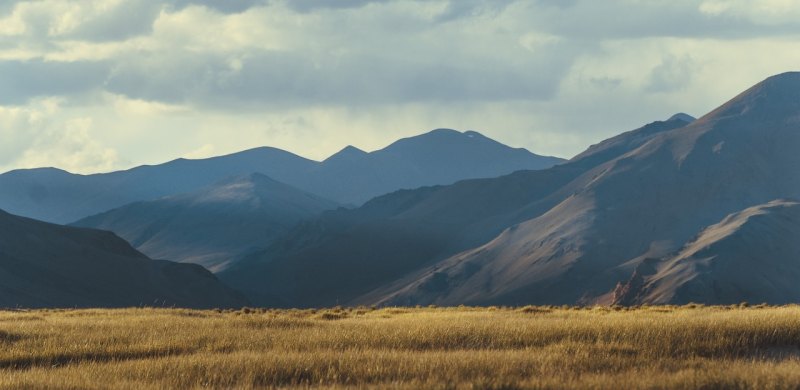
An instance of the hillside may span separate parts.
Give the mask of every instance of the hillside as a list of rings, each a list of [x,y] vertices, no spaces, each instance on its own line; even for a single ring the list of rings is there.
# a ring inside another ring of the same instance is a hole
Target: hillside
[[[95,230],[60,226],[16,216],[0,211],[0,307],[19,308],[50,308],[99,307],[174,306],[198,308],[240,307],[248,303],[240,294],[220,283],[211,273],[199,266],[151,260],[110,232]]]
[[[74,226],[88,227],[112,231],[129,242],[136,248],[152,258],[165,259],[199,264],[215,272],[224,269],[230,261],[238,255],[269,243],[272,239],[290,229],[302,220],[314,217],[326,210],[336,208],[337,204],[304,192],[259,174],[251,174],[225,180],[202,190],[187,194],[175,195],[152,201],[135,203],[80,220]]]
[[[656,267],[640,267],[636,276],[615,290],[614,302],[626,304],[657,304],[667,302],[683,303],[694,302],[705,302],[713,304],[734,303],[747,301],[754,302],[792,303],[800,301],[800,290],[797,281],[800,276],[800,243],[797,239],[800,235],[800,203],[793,201],[778,200],[752,207],[725,217],[720,223],[709,226],[676,254],[665,259]]]
[[[782,198],[797,198],[800,194],[800,178],[795,174],[800,168],[798,117],[800,110],[800,73],[788,73],[767,79],[724,105],[687,126],[660,134],[636,149],[597,166],[578,177],[560,191],[570,194],[540,216],[511,227],[487,243],[449,258],[397,291],[385,294],[382,302],[455,303],[489,304],[494,303],[582,303],[605,302],[608,295],[622,281],[628,280],[643,262],[659,271],[670,264],[669,258],[710,225],[716,224],[729,214]],[[785,302],[786,297],[755,293],[763,283],[780,283],[779,273],[762,270],[762,261],[740,261],[738,273],[756,275],[766,271],[772,279],[764,281],[753,278],[738,284],[740,292],[729,297],[716,297],[710,301],[763,298],[770,302]],[[696,284],[692,296],[708,299],[714,295],[710,284]],[[717,268],[708,279],[723,278],[724,268]],[[432,292],[425,289],[437,280],[441,288]],[[784,257],[783,269],[793,267],[791,258]],[[658,303],[669,303],[684,299],[677,295]],[[773,252],[766,251],[761,255],[769,257]]]

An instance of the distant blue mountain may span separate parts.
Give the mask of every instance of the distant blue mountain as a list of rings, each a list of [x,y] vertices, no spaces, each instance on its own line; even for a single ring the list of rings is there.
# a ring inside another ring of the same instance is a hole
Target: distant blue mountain
[[[80,220],[72,225],[112,231],[129,242],[136,248],[152,258],[199,264],[215,272],[222,270],[240,254],[269,244],[272,239],[284,233],[303,220],[317,216],[324,211],[337,208],[337,204],[310,194],[257,173],[231,178],[191,193],[169,196],[157,200],[137,202]]]
[[[559,158],[539,156],[524,149],[511,148],[473,131],[462,132],[446,129],[437,129],[423,135],[402,139],[381,150],[368,153],[349,146],[323,162],[314,169],[308,182],[294,185],[338,202],[359,205],[377,196],[401,189],[412,189],[424,186],[451,184],[464,179],[495,177],[521,170],[535,170],[548,168],[565,161]]]
[[[452,183],[471,178],[494,177],[520,170],[543,169],[564,161],[558,158],[538,156],[523,149],[510,148],[475,132],[460,132],[453,130],[436,130],[426,134],[401,140],[383,149],[368,154],[351,146],[321,162],[313,161],[279,149],[264,147],[224,156],[198,160],[179,159],[161,165],[137,167],[129,170],[93,175],[79,175],[52,168],[17,170],[0,175],[0,207],[13,213],[50,222],[67,223],[134,202],[195,191],[229,177],[259,173],[302,190],[342,204],[359,205],[374,197],[400,189]]]

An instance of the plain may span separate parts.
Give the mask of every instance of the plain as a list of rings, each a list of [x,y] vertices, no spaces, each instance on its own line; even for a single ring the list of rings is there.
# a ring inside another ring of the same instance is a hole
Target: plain
[[[313,310],[267,310],[257,309],[196,311],[177,309],[58,310],[12,310],[0,312],[0,387],[7,388],[308,388],[469,388],[492,389],[548,388],[798,388],[800,380],[800,306],[685,306],[602,307],[376,308],[337,308]]]

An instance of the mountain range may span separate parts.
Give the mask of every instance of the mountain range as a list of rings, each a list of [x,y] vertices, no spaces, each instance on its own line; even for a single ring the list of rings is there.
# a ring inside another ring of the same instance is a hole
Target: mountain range
[[[400,140],[382,149],[367,153],[350,146],[322,162],[313,161],[279,149],[264,147],[224,156],[198,160],[179,159],[161,165],[136,167],[130,170],[90,175],[79,175],[52,168],[17,170],[0,175],[0,208],[15,214],[55,223],[68,223],[135,202],[153,200],[167,196],[195,192],[231,177],[258,173],[317,196],[345,205],[358,205],[376,196],[405,188],[409,189],[429,185],[450,184],[463,179],[498,176],[520,170],[546,168],[564,161],[558,158],[535,155],[524,149],[511,148],[472,131],[460,132],[454,130],[438,129],[425,134]]]
[[[494,179],[467,180],[448,186],[437,186],[397,192],[373,199],[358,209],[334,211],[302,224],[261,252],[250,254],[219,276],[248,294],[254,301],[267,305],[304,306],[323,306],[344,303],[374,303],[383,299],[374,292],[380,290],[391,291],[406,279],[413,280],[415,273],[422,272],[453,255],[490,241],[510,226],[521,223],[556,205],[563,196],[557,192],[593,167],[618,155],[639,147],[660,133],[685,126],[689,123],[679,118],[652,123],[594,146],[571,161],[546,170],[522,171]],[[394,303],[417,304],[411,301]]]
[[[110,232],[53,225],[0,213],[0,287],[15,293],[2,305],[62,305],[71,300],[81,305],[125,305],[152,299],[179,305],[231,307],[244,301],[219,281],[243,293],[252,305],[284,307],[315,307],[337,305],[401,305],[654,304],[766,302],[781,303],[800,302],[800,246],[794,242],[800,231],[800,72],[790,72],[768,78],[698,119],[681,113],[602,141],[566,162],[503,146],[477,133],[439,130],[400,141],[372,154],[349,147],[320,163],[272,149],[261,149],[205,160],[186,160],[103,175],[78,176],[51,170],[16,171],[0,176],[0,207],[8,205],[69,222],[71,216],[87,217],[76,224],[113,230],[151,257],[200,263],[216,271],[215,276],[196,265],[151,260]],[[47,289],[52,280],[61,283],[57,289]],[[42,288],[34,300],[25,295]],[[116,281],[123,295],[113,295]],[[88,285],[85,295],[73,292]],[[174,273],[164,278],[164,266]],[[203,291],[191,290],[205,282]],[[93,304],[92,296],[106,299]],[[123,281],[118,273],[132,275]]]
[[[623,134],[591,147],[566,163],[545,170],[522,172],[492,179],[466,181],[447,186],[399,192],[374,199],[358,209],[333,212],[300,227],[261,252],[252,254],[221,274],[222,279],[248,293],[252,299],[269,305],[320,306],[337,304],[438,305],[553,304],[736,303],[743,300],[783,303],[800,299],[800,289],[790,282],[800,266],[796,245],[776,240],[795,236],[797,223],[791,199],[800,199],[800,72],[794,72],[770,77],[697,120],[689,122],[682,115]]]

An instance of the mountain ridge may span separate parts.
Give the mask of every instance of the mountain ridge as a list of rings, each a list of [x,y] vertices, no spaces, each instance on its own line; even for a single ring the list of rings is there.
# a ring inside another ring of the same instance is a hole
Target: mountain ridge
[[[282,280],[308,279],[309,292],[301,294],[300,305],[314,306],[336,304],[327,299],[343,285],[353,285],[381,287],[377,281],[393,282],[376,276],[370,281],[314,280],[312,270],[327,266],[339,259],[360,272],[378,275],[387,259],[404,262],[395,269],[402,273],[409,272],[449,253],[453,254],[488,241],[506,227],[523,221],[544,212],[569,194],[556,193],[566,184],[603,160],[611,158],[605,150],[597,150],[547,170],[518,172],[498,178],[467,180],[451,185],[399,191],[373,199],[358,209],[329,212],[326,217],[298,229],[284,239],[286,243],[311,242],[310,246],[297,250],[294,245],[278,245],[261,255],[266,261],[259,267],[259,255],[255,254],[219,275],[222,279],[239,286],[241,290],[251,292],[260,285],[279,286]],[[672,129],[687,125],[682,121],[652,123],[629,133],[635,140],[624,143],[616,153],[622,153],[637,147],[648,139],[653,127]],[[340,289],[340,304],[367,292],[368,288],[359,288],[345,295]],[[377,264],[370,259],[369,253],[384,257],[385,261]],[[395,249],[385,252],[376,247],[378,241]],[[280,291],[270,291],[266,295],[272,298],[280,295]],[[279,302],[293,302],[293,298],[284,296]],[[242,270],[249,263],[255,268]],[[321,274],[331,274],[333,268]],[[276,275],[264,278],[261,274]],[[323,258],[327,259],[325,263],[317,262]],[[371,239],[361,240],[362,235]],[[320,242],[314,237],[323,237]],[[366,303],[359,300],[353,303]]]
[[[567,162],[549,169],[395,193],[374,199],[358,209],[336,213],[309,225],[263,252],[242,261],[238,267],[220,275],[223,280],[239,284],[246,293],[261,292],[284,303],[303,306],[334,304],[330,297],[353,304],[409,305],[422,304],[454,305],[589,304],[601,302],[636,271],[652,266],[659,270],[662,263],[705,228],[722,220],[726,215],[780,198],[800,197],[800,156],[795,151],[800,145],[800,88],[792,88],[800,79],[795,73],[761,82],[697,120],[656,122],[598,144]],[[313,276],[314,269],[327,276],[336,270],[344,275],[329,280]],[[368,281],[350,273],[361,272],[376,276]],[[291,288],[282,287],[280,280],[293,280]],[[778,85],[788,77],[789,87]]]
[[[18,214],[58,223],[70,223],[85,217],[138,201],[159,199],[164,196],[195,191],[228,177],[257,172],[305,191],[342,204],[359,205],[373,197],[401,189],[440,184],[450,184],[459,180],[477,177],[493,177],[519,170],[548,167],[564,160],[541,156],[511,148],[488,139],[478,142],[465,142],[473,138],[451,129],[462,142],[455,149],[447,143],[428,146],[439,133],[432,132],[400,140],[382,149],[369,153],[359,153],[352,149],[345,148],[344,152],[357,158],[335,158],[320,162],[307,159],[286,151],[270,147],[253,148],[237,153],[197,160],[178,159],[157,165],[144,165],[126,170],[102,174],[78,175],[55,169],[16,170],[0,175],[0,206]],[[397,147],[399,141],[401,145],[415,144],[420,149]]]
[[[213,185],[191,193],[174,195],[151,201],[137,202],[82,219],[71,225],[113,231],[130,242],[138,249],[152,257],[200,264],[215,272],[223,269],[238,255],[266,244],[273,237],[290,228],[304,219],[313,217],[327,210],[339,207],[336,203],[307,193],[258,173],[254,173],[225,179]]]

